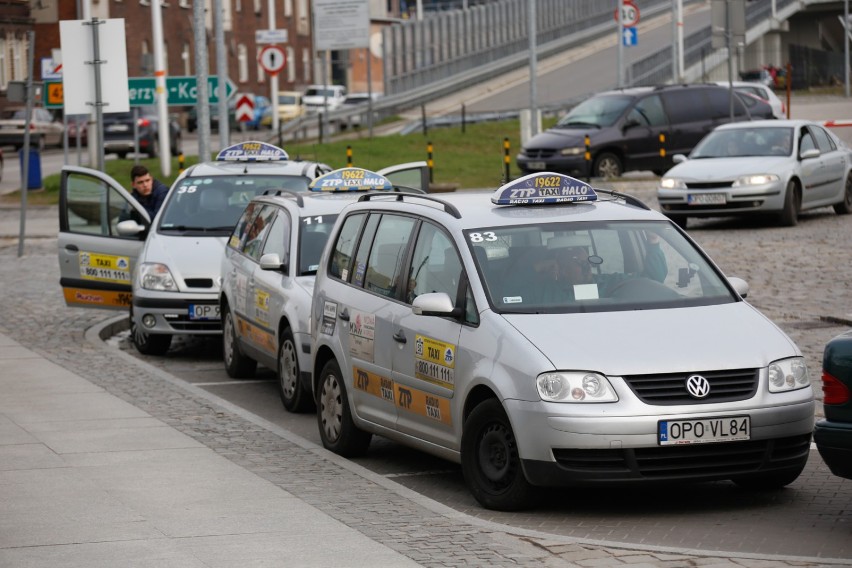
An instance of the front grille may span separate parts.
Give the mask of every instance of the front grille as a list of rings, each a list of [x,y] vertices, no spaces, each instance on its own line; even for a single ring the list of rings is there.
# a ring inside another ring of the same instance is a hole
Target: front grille
[[[580,449],[553,449],[554,458],[561,468],[577,473],[581,477],[597,476],[601,479],[671,479],[706,478],[723,479],[731,476],[794,467],[807,461],[810,448],[810,433],[799,436],[769,440],[758,440],[724,443],[650,447],[650,448],[588,450]]]
[[[687,189],[720,189],[729,188],[733,186],[733,181],[717,181],[713,182],[686,182]]]
[[[209,278],[192,278],[184,280],[185,285],[189,288],[207,288],[205,289],[213,288],[213,280]]]
[[[549,158],[554,156],[557,151],[553,149],[537,148],[528,148],[524,150],[524,155],[529,159],[544,159]]]
[[[756,392],[758,381],[758,371],[754,369],[738,369],[734,370],[688,372],[654,375],[623,376],[624,380],[641,401],[647,404],[658,405],[702,404],[747,400]],[[705,398],[699,399],[692,397],[686,389],[687,377],[698,374],[704,377],[710,383],[710,392]]]

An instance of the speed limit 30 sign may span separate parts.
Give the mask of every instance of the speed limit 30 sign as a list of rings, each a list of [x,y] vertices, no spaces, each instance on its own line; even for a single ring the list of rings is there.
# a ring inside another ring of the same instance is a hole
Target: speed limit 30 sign
[[[622,27],[633,27],[637,25],[640,18],[640,14],[638,6],[629,1],[625,1],[621,7],[621,11]],[[618,10],[614,10],[614,17],[617,23],[619,16]]]

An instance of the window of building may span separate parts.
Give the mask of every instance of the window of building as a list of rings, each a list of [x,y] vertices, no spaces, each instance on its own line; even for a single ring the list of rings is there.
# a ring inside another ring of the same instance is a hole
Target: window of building
[[[302,58],[303,80],[306,83],[311,83],[311,53],[309,49],[303,48],[302,53]]]
[[[182,48],[181,57],[183,65],[183,75],[187,76],[191,75],[191,54],[190,45],[187,43],[185,41]]]
[[[245,83],[249,81],[247,49],[244,44],[239,44],[237,47],[238,61],[238,82]]]
[[[285,17],[292,17],[293,7],[292,0],[283,0],[283,12]]]
[[[292,47],[288,46],[286,49],[287,64],[286,67],[287,78],[287,82],[291,83],[295,83],[296,79],[295,51]]]
[[[263,69],[259,62],[259,57],[260,53],[264,46],[263,45],[259,45],[256,50],[255,59],[257,65],[256,70],[257,75],[258,79],[258,83],[262,84],[266,82],[266,73]]]

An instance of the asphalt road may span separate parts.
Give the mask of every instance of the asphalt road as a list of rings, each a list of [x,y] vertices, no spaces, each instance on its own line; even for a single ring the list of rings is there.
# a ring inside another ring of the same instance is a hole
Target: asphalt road
[[[459,466],[375,437],[367,456],[354,461],[413,490],[467,514],[509,526],[581,538],[646,545],[745,553],[849,559],[852,566],[852,481],[832,476],[814,449],[804,474],[790,487],[780,492],[747,492],[728,482],[686,486],[668,485],[640,491],[623,488],[549,491],[542,506],[520,513],[504,513],[484,510],[474,501],[464,485]],[[852,241],[852,216],[837,216],[828,208],[805,214],[797,228],[777,228],[763,221],[692,220],[689,233],[709,252],[727,275],[744,277],[751,286],[749,300],[783,328],[799,345],[807,359],[816,396],[822,398],[820,377],[822,348],[827,340],[852,326],[852,306],[852,264],[838,260],[837,245]],[[199,387],[316,444],[321,444],[314,414],[291,415],[281,407],[271,371],[260,368],[255,380],[242,381],[229,379],[222,366],[220,341],[212,339],[178,340],[166,357],[145,357],[135,352],[125,333],[112,338],[111,344],[176,377]],[[654,182],[632,181],[600,185],[635,194],[656,208]],[[820,403],[816,415],[823,415]]]

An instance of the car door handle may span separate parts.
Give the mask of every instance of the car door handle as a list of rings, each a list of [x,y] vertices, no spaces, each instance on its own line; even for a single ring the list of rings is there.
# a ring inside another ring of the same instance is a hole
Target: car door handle
[[[80,249],[76,246],[78,245],[70,244],[68,244],[65,246],[66,250],[73,252],[78,252],[79,250]]]
[[[339,319],[343,321],[348,321],[350,320],[350,316],[347,309],[346,311],[345,307],[338,315]]]
[[[407,339],[406,338],[403,330],[400,330],[393,334],[393,339],[398,342],[403,344],[407,343]]]

